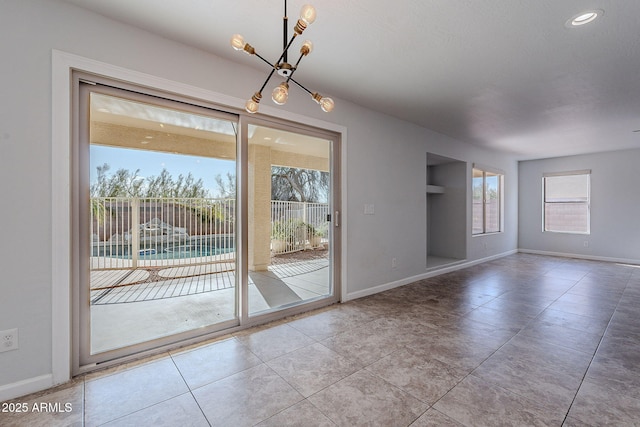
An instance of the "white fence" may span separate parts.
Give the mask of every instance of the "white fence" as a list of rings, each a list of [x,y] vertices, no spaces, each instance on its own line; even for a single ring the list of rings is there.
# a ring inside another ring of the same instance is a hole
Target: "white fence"
[[[210,263],[234,258],[236,208],[234,199],[168,198],[91,198],[91,270],[149,267],[167,267]],[[327,219],[329,204],[271,201],[271,249],[274,254],[292,252],[317,247],[328,242],[329,232]]]
[[[91,243],[92,269],[129,268],[207,263],[224,259],[226,254],[234,251],[235,237],[235,199],[168,198],[91,198]]]
[[[314,248],[328,242],[329,232],[327,217],[329,213],[329,205],[324,203],[291,202],[281,201],[271,201],[272,211],[271,215],[272,221],[272,252],[276,254],[299,251],[309,247]]]

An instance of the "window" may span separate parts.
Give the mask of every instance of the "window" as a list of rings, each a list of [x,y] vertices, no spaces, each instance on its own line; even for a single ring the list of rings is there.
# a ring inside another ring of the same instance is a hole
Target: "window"
[[[473,188],[473,211],[472,234],[475,235],[481,234],[494,233],[502,231],[502,216],[503,173],[474,165],[472,186]]]
[[[544,207],[543,230],[551,232],[578,233],[590,234],[590,170],[559,173],[543,174],[543,189]]]

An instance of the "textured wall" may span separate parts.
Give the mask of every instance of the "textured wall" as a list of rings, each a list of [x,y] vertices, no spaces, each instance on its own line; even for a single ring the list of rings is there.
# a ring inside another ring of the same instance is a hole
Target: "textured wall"
[[[640,175],[636,172],[640,161],[640,150],[625,150],[612,152],[521,162],[519,166],[520,181],[519,186],[519,247],[523,249],[571,254],[595,257],[640,261],[640,228],[637,223],[640,216]],[[542,173],[573,171],[591,169],[590,214],[591,222],[590,235],[542,232]]]

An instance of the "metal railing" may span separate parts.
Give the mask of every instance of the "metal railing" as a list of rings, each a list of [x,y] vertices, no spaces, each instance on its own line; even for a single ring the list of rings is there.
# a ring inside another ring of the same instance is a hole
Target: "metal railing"
[[[115,198],[91,198],[91,270],[122,269],[145,267],[165,267],[204,264],[235,258],[235,226],[236,210],[235,199],[169,198]],[[271,250],[274,255],[318,247],[329,242],[329,229],[327,219],[330,205],[322,203],[271,201]]]
[[[121,198],[91,198],[91,269],[135,268],[143,266],[150,267],[208,263],[228,258],[235,249],[235,199],[171,198]]]
[[[271,250],[275,254],[288,253],[316,247],[328,242],[329,236],[329,231],[327,217],[329,213],[329,205],[325,203],[292,202],[282,201],[271,201],[272,234]]]

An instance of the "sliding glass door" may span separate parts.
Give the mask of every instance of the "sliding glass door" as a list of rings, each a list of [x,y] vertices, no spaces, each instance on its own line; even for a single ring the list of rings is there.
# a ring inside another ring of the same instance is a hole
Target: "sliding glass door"
[[[332,269],[332,244],[333,230],[331,219],[332,205],[332,191],[331,156],[333,140],[325,137],[263,125],[248,125],[248,258],[248,310],[250,315],[275,311],[331,296],[333,292]]]
[[[182,341],[233,330],[295,312],[337,301],[339,230],[339,190],[336,165],[338,138],[330,133],[218,110],[205,104],[195,105],[184,100],[109,84],[96,76],[95,81],[78,81],[77,136],[73,151],[74,273],[76,373],[89,370],[93,366]]]

